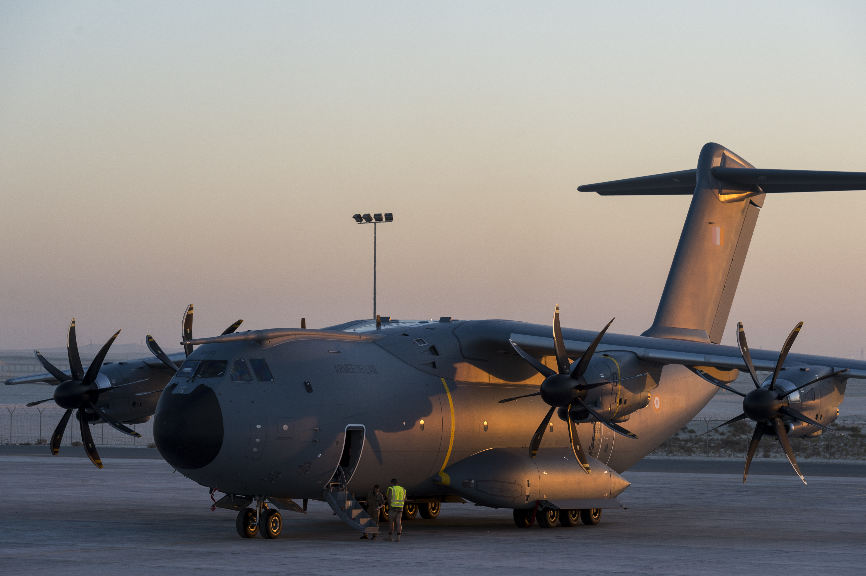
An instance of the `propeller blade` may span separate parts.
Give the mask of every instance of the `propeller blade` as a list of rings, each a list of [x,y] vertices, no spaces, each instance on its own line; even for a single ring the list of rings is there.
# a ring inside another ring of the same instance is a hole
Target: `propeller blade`
[[[541,374],[546,377],[556,374],[553,370],[543,364],[531,355],[524,351],[517,343],[510,339],[509,338],[509,343],[518,355],[534,367]]]
[[[741,413],[741,414],[709,430],[707,433],[711,432],[728,425],[741,420],[747,419],[746,413]]]
[[[742,323],[738,322],[737,327],[738,331],[737,335],[738,343],[742,356],[756,388],[760,388],[760,383],[755,369],[753,364]]]
[[[50,439],[50,448],[53,455],[58,455],[60,445],[68,422],[73,410],[68,408],[56,427]]]
[[[595,410],[578,397],[574,399],[580,404],[599,422],[613,431],[619,434],[634,439],[638,439],[637,435],[618,425],[605,419]]]
[[[746,394],[743,393],[729,386],[724,382],[697,367],[692,366],[688,366],[689,369],[707,382],[713,385],[738,395],[745,398]]]
[[[82,441],[86,452],[90,459],[97,468],[104,468],[91,434],[90,429],[85,417],[80,408],[77,413],[77,417],[79,421]]]
[[[70,325],[68,335],[67,348],[68,358],[72,379],[81,381],[84,376],[84,372],[81,361],[77,344],[75,319],[73,318]]]
[[[763,429],[760,424],[755,427],[748,449],[745,465],[743,476],[743,483],[745,483],[751,462],[758,447],[760,440],[763,435]]]
[[[193,315],[194,311],[193,304],[190,304],[184,313],[182,321],[182,340],[186,357],[189,356],[193,350],[193,346],[189,342],[192,338],[192,331]]]
[[[820,381],[837,376],[848,371],[847,367],[846,369],[834,370],[834,371],[823,376],[818,377],[808,382],[797,387],[793,390],[784,395],[782,398],[784,398],[788,396],[794,392],[801,390],[809,386]]]
[[[828,432],[833,432],[833,430],[804,415],[800,412],[788,406],[783,406],[778,409],[778,412],[821,429]]]
[[[225,335],[234,333],[240,326],[241,325],[243,321],[242,319],[238,319],[232,324],[223,331],[221,335]]]
[[[598,333],[593,341],[575,365],[571,370],[571,377],[576,379],[581,377],[585,372],[597,347],[608,329],[614,320],[613,317],[604,328]]]
[[[570,405],[567,414],[569,437],[575,457],[587,474],[591,473],[591,469],[585,454],[580,444],[579,438],[575,424],[571,415],[571,407]]]
[[[72,379],[68,375],[58,369],[43,356],[38,351],[34,351],[35,355],[37,359],[44,368],[56,379],[60,382],[64,382]]]
[[[540,390],[532,393],[517,396],[503,399],[498,401],[498,403],[505,403],[513,401],[522,398],[537,396],[541,394]]]
[[[551,407],[544,418],[531,439],[530,448],[530,456],[535,457],[537,453],[546,428],[556,407]]]
[[[138,432],[111,418],[106,412],[96,405],[92,403],[90,403],[89,407],[99,414],[103,421],[122,433],[138,438],[142,437]]]
[[[797,463],[785,429],[785,426],[781,418],[774,418],[774,424],[777,437],[784,451],[789,462],[805,486],[807,484],[805,479],[799,468]],[[798,327],[794,329],[799,331],[799,324]]]
[[[119,329],[103,346],[99,351],[91,363],[82,381],[86,384],[94,383],[99,371],[100,370],[109,349],[120,332]]]
[[[802,321],[797,323],[787,338],[780,353],[776,366],[773,373],[771,383],[769,389],[774,391],[774,386],[778,375],[781,370],[783,363],[799,332],[802,327],[803,323]]]
[[[149,333],[146,337],[146,343],[148,348],[156,358],[160,360],[164,365],[173,371],[177,371],[178,368],[176,364],[172,362],[165,352],[161,348]]]
[[[594,382],[596,383],[583,384],[576,387],[577,389],[582,390],[589,390],[607,385],[615,383],[614,381],[604,380],[606,381]]]
[[[553,333],[558,372],[560,374],[564,374],[568,373],[570,364],[565,347],[560,324],[559,314],[560,314],[558,305],[556,305],[553,323]]]
[[[49,398],[38,401],[30,402],[25,405],[28,407],[33,407],[43,403],[48,402],[54,400],[53,396],[52,398]]]

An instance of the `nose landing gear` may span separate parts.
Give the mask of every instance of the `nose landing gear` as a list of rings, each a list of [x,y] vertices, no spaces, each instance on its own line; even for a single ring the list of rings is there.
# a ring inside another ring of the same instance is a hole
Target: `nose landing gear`
[[[277,509],[268,507],[265,503],[260,501],[256,509],[252,508],[245,508],[240,511],[236,518],[236,528],[239,535],[243,538],[252,538],[260,533],[265,539],[276,539],[281,535],[282,527],[282,518],[280,513]]]

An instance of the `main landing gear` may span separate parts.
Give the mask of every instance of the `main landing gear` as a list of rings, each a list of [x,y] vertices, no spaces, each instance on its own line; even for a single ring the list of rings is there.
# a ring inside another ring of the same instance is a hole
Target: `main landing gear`
[[[431,500],[415,503],[406,503],[403,510],[403,520],[414,520],[420,512],[421,519],[434,520],[439,517],[441,509],[441,502],[438,500]],[[380,511],[380,522],[388,523],[390,516],[390,507],[386,504]]]
[[[602,510],[598,508],[588,509],[564,509],[544,508],[539,510],[533,509],[513,509],[513,516],[516,526],[520,528],[529,528],[537,521],[539,526],[543,528],[551,528],[556,526],[573,527],[580,523],[590,526],[595,526],[600,522]]]
[[[256,509],[250,508],[241,509],[236,518],[236,528],[239,535],[243,538],[251,538],[260,533],[265,539],[273,539],[277,538],[281,535],[282,527],[282,518],[280,512],[276,509],[269,508],[263,503],[260,510],[257,515]]]

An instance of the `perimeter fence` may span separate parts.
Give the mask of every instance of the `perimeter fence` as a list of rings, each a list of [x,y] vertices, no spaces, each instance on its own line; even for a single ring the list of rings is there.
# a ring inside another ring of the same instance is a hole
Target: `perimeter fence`
[[[28,407],[24,405],[7,405],[0,405],[0,444],[29,445],[47,445],[55,428],[66,410],[54,405]],[[127,425],[140,434],[138,438],[125,434],[104,423],[90,424],[91,434],[96,446],[129,447],[154,447],[152,420],[142,424],[133,424]],[[61,446],[82,446],[80,426],[74,414],[67,423]]]
[[[712,430],[723,423],[722,419],[700,418],[693,420],[653,452],[656,456],[711,457],[734,458],[745,456],[755,425],[741,421],[717,430]],[[866,460],[866,420],[840,418],[832,426],[834,433],[826,433],[814,438],[791,438],[791,443],[798,459]],[[64,411],[55,405],[28,407],[21,405],[0,405],[0,444],[16,444],[20,445],[47,444]],[[91,432],[95,443],[99,446],[128,447],[154,447],[152,420],[145,423],[129,426],[141,434],[141,439],[126,435],[103,423],[91,425]],[[773,438],[763,438],[758,450],[757,457],[777,458],[784,456],[779,445]],[[69,421],[61,446],[82,445],[78,421],[73,417]]]

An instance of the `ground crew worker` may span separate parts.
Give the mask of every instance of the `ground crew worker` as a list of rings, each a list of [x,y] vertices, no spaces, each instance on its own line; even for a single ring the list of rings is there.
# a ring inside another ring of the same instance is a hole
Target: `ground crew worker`
[[[392,478],[390,485],[387,490],[387,499],[389,506],[389,540],[395,540],[399,543],[402,532],[402,517],[403,509],[406,498],[406,491],[403,487],[399,485],[396,478]]]
[[[385,498],[380,489],[379,485],[375,484],[372,489],[368,492],[366,505],[368,514],[369,514],[372,520],[370,526],[373,527],[378,527],[379,512],[385,503]],[[376,533],[374,532],[369,538],[371,539],[375,539]],[[360,539],[368,539],[366,532]]]

